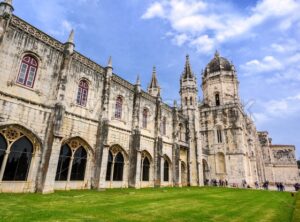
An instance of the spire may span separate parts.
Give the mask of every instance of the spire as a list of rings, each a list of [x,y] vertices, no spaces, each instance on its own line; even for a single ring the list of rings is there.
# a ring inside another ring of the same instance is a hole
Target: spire
[[[137,74],[136,85],[139,86],[141,85],[140,79],[140,76],[138,75]]]
[[[74,30],[72,29],[69,35],[67,43],[71,43],[74,44]]]
[[[194,76],[192,71],[191,68],[190,62],[189,59],[189,55],[186,55],[186,60],[184,70],[182,76],[184,79],[189,78],[193,78],[193,76]]]
[[[109,58],[107,67],[112,68],[112,57],[110,56]]]
[[[157,67],[153,66],[152,77],[151,82],[149,86],[149,88],[159,88],[157,79],[156,74],[156,68]]]
[[[158,84],[158,81],[156,75],[156,67],[154,66],[153,68],[151,81],[148,88],[148,93],[155,97],[161,96],[160,95],[160,88]]]
[[[217,49],[214,56],[217,58],[221,56],[220,55]]]

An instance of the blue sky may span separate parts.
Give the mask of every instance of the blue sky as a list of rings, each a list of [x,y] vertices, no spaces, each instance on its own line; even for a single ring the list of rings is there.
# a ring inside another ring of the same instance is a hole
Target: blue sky
[[[300,1],[296,0],[226,0],[108,0],[27,0],[25,5],[23,0],[14,0],[15,14],[54,37],[63,42],[67,39],[68,34],[73,27],[75,31],[76,50],[102,65],[106,65],[109,55],[113,57],[114,72],[131,82],[135,82],[138,73],[141,77],[144,90],[150,81],[153,64],[157,67],[158,79],[162,88],[162,95],[165,100],[179,99],[179,78],[184,66],[185,55],[189,53],[193,70],[197,75],[199,85],[201,80],[201,71],[213,56],[216,49],[235,64],[240,82],[240,96],[247,110],[252,116],[256,123],[258,130],[268,130],[275,144],[294,144],[298,147],[297,156],[300,157],[300,45]]]

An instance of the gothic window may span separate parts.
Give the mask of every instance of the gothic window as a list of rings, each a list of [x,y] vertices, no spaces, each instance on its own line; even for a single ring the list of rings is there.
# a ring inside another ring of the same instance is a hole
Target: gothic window
[[[148,109],[146,108],[144,108],[143,113],[142,126],[143,128],[147,128],[148,118]]]
[[[222,135],[222,130],[221,129],[217,129],[217,141],[218,143],[222,143],[223,142]]]
[[[86,150],[82,147],[79,147],[76,151],[74,155],[74,157],[72,165],[71,177],[70,180],[84,180],[86,166],[87,158],[87,154]]]
[[[26,181],[27,179],[28,174],[32,157],[33,150],[33,146],[32,144],[27,137],[23,136],[15,142],[13,144],[10,150],[3,177],[3,181]]]
[[[109,181],[111,180],[111,170],[113,162],[113,156],[111,152],[112,151],[109,151],[108,158],[107,167],[106,176],[106,180]]]
[[[57,167],[56,176],[55,180],[58,181],[66,181],[68,180],[68,176],[70,161],[72,156],[72,152],[70,148],[67,144],[66,144],[61,147],[61,149],[59,159]]]
[[[215,98],[216,106],[220,106],[220,95],[217,93],[215,96]]]
[[[150,162],[148,158],[146,156],[143,161],[142,166],[143,167],[142,170],[142,180],[145,181],[149,181],[150,167]]]
[[[115,118],[120,119],[122,118],[122,110],[123,100],[121,96],[118,96],[116,101],[115,110]]]
[[[59,159],[57,167],[56,176],[55,180],[57,181],[61,181],[76,180],[84,180],[85,173],[87,160],[87,153],[85,149],[81,146],[76,149],[74,153],[72,151],[69,145],[68,144],[64,144],[61,148]]]
[[[116,156],[114,161],[113,174],[113,181],[121,181],[123,180],[123,176],[124,160],[123,155],[119,152]]]
[[[193,105],[193,99],[194,98],[190,97],[190,105]]]
[[[167,160],[165,160],[164,163],[164,181],[169,181],[169,164]]]
[[[187,107],[188,103],[188,99],[189,98],[185,97],[185,104]]]
[[[79,83],[78,87],[77,100],[77,104],[82,106],[86,106],[87,102],[87,100],[89,88],[88,82],[85,80],[81,80]]]
[[[1,133],[0,136],[0,171],[1,169],[2,163],[4,158],[7,147],[7,143],[5,139]]]
[[[37,70],[38,68],[38,63],[36,59],[30,55],[25,55],[22,60],[18,76],[17,81],[17,83],[24,85],[24,86],[32,88],[34,84],[35,79]]]

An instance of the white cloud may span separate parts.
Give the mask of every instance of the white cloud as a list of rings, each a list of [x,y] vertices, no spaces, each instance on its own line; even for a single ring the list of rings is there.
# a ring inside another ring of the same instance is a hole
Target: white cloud
[[[148,8],[146,12],[142,17],[144,19],[149,19],[157,17],[159,17],[163,18],[165,15],[164,9],[161,3],[157,2],[154,3]]]
[[[254,119],[254,120],[258,125],[262,125],[267,122],[270,121],[274,121],[276,118],[279,122],[278,118],[283,119],[289,118],[289,117],[293,115],[297,115],[300,111],[300,93],[298,93],[298,94],[284,98],[283,98],[276,100],[271,100],[263,103],[261,102],[257,105],[261,107],[262,112],[257,112],[252,115]]]
[[[191,41],[190,44],[191,46],[195,46],[198,52],[203,53],[207,53],[211,52],[214,48],[214,40],[209,38],[208,35],[203,35]]]
[[[185,42],[196,48],[199,52],[209,53],[217,46],[222,43],[229,41],[234,38],[237,38],[241,36],[249,36],[253,29],[270,19],[279,19],[281,28],[284,29],[290,28],[292,24],[300,20],[299,12],[300,8],[300,2],[296,0],[262,0],[257,2],[256,6],[252,8],[242,15],[237,12],[234,8],[227,5],[227,7],[221,7],[221,3],[216,4],[214,1],[194,0],[163,0],[152,3],[142,17],[144,19],[160,18],[169,22],[173,32],[178,33],[172,37],[175,38],[184,34],[191,36]],[[200,42],[199,38],[209,42],[208,44]],[[177,40],[172,40],[175,44],[180,45]]]
[[[254,60],[249,61],[244,65],[241,66],[242,70],[244,71],[246,75],[252,74],[256,74],[264,72],[274,71],[275,70],[279,70],[283,69],[284,66],[278,60],[272,56],[266,56],[260,61],[256,59]]]

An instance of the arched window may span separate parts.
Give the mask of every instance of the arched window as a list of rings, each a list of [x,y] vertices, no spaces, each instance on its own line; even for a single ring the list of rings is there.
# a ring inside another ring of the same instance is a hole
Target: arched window
[[[2,164],[5,154],[7,147],[7,143],[5,139],[1,133],[0,135],[0,170],[1,172],[1,168]]]
[[[148,109],[146,108],[145,107],[143,111],[142,126],[143,128],[147,128],[148,118]]]
[[[169,181],[169,163],[166,159],[164,162],[164,181]]]
[[[74,157],[72,165],[71,177],[70,180],[84,180],[86,166],[87,158],[87,154],[86,150],[82,147],[79,147],[76,151],[74,155]]]
[[[109,181],[111,180],[111,172],[113,161],[113,156],[111,152],[112,151],[109,151],[108,158],[107,167],[106,176],[106,180]]]
[[[17,84],[18,83],[31,88],[33,87],[38,67],[38,63],[36,59],[30,55],[25,55],[22,60],[18,76],[17,80]]]
[[[31,142],[27,137],[23,136],[15,142],[13,144],[10,150],[3,177],[3,181],[26,181],[27,179],[28,174],[32,157],[33,150],[33,146]]]
[[[113,170],[114,168],[113,175],[113,180],[116,181],[121,181],[123,180],[123,176],[124,160],[123,156],[120,152],[116,155],[115,159],[114,164]]]
[[[161,125],[161,131],[162,135],[166,135],[166,124],[167,120],[166,117],[163,117]]]
[[[89,87],[88,82],[85,80],[81,80],[79,83],[78,87],[77,100],[77,104],[82,106],[86,106],[87,102],[88,93]]]
[[[57,167],[56,176],[55,180],[58,181],[67,181],[68,179],[68,175],[70,163],[71,158],[72,154],[70,147],[66,144],[61,147],[61,149],[59,159]]]
[[[190,105],[193,105],[193,99],[194,98],[190,97]]]
[[[121,96],[118,96],[116,101],[115,110],[115,118],[120,119],[122,118],[122,110],[123,100]]]
[[[222,143],[223,142],[222,135],[222,130],[221,129],[217,129],[217,141],[218,143]]]
[[[148,158],[146,156],[143,161],[143,162],[142,166],[143,164],[142,175],[142,180],[145,181],[149,181],[150,167],[150,162]]]
[[[218,92],[216,95],[215,93],[215,98],[216,106],[220,106],[220,96]]]
[[[189,98],[185,97],[185,104],[187,107],[188,103],[188,99]]]

